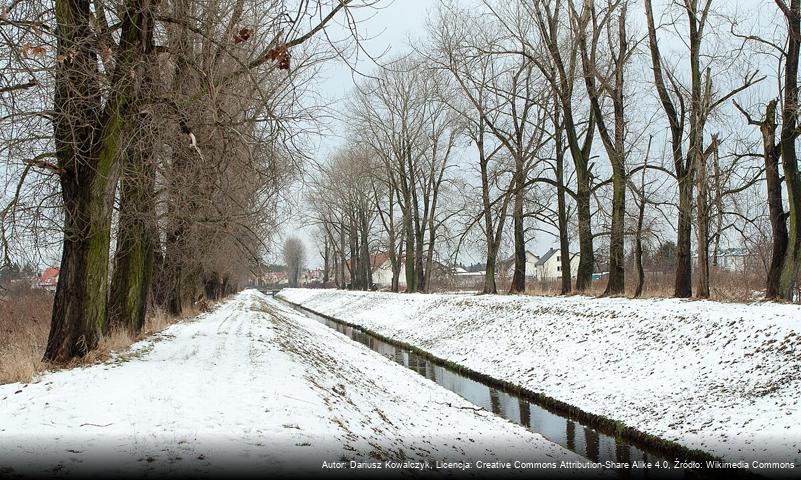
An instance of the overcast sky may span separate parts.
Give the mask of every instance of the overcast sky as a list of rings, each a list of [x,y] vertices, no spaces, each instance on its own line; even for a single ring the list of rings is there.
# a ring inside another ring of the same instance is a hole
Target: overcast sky
[[[327,63],[321,73],[320,83],[320,94],[336,108],[351,94],[356,82],[364,81],[364,75],[374,74],[378,66],[375,62],[384,63],[390,58],[410,52],[408,38],[422,36],[428,11],[435,6],[437,0],[382,0],[376,8],[357,10],[353,13],[358,17],[358,36],[367,40],[361,43],[361,47],[365,52],[349,58],[347,62],[334,60]],[[338,128],[339,122],[332,121],[332,132],[327,133],[322,139],[322,145],[316,156],[318,160],[324,160],[327,155],[341,145],[345,128]],[[351,35],[342,25],[343,17],[330,36],[339,38]]]
[[[369,55],[361,54],[348,60],[349,64],[343,61],[331,61],[324,66],[319,83],[320,95],[334,106],[339,105],[351,92],[356,81],[361,81],[361,74],[371,74],[378,66],[368,57],[376,57],[379,62],[393,56],[401,55],[409,50],[407,40],[409,36],[417,37],[422,34],[428,11],[435,6],[436,0],[384,0],[378,9],[365,10],[356,13],[360,21],[358,26],[359,36],[368,39],[361,45]],[[316,161],[324,162],[330,154],[342,144],[346,128],[333,119],[329,125],[332,130],[320,139],[320,143],[313,155]],[[307,246],[307,263],[310,268],[322,266],[322,259],[317,251],[319,247],[311,240],[311,231],[301,219],[298,223],[289,226],[283,234],[299,236]],[[340,22],[335,31],[331,33],[332,37],[340,37],[346,32]],[[273,259],[282,262],[280,258]]]

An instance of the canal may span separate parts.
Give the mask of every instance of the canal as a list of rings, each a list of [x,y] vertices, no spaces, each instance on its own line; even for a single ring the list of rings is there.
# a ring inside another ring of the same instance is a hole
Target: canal
[[[282,303],[370,348],[387,358],[412,370],[443,387],[457,394],[475,405],[520,425],[594,462],[603,463],[607,461],[632,464],[659,464],[660,468],[637,468],[616,470],[622,478],[705,478],[723,475],[730,479],[735,472],[728,471],[672,469],[676,458],[649,446],[640,445],[609,432],[604,432],[545,405],[535,397],[519,392],[490,385],[477,378],[472,378],[440,362],[401,346],[386,342],[361,329],[319,314],[276,297]]]

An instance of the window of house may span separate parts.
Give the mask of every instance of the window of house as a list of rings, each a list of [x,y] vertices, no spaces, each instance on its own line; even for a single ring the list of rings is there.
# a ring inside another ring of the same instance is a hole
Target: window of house
[[[557,271],[561,271],[561,266],[557,266]]]
[[[560,256],[557,256],[556,261],[558,262],[562,261],[561,260]]]

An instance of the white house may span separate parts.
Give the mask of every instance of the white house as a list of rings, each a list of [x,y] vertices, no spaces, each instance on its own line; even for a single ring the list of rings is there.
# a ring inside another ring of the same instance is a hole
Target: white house
[[[557,280],[562,278],[562,260],[560,250],[552,248],[541,257],[534,264],[534,277],[538,280]],[[578,253],[571,253],[570,261],[571,279],[576,277],[580,257]]]
[[[717,262],[717,269],[730,272],[744,272],[758,268],[757,266],[758,258],[745,248],[725,248],[718,251]],[[694,254],[692,260],[693,264],[693,268],[696,268],[698,263],[698,256]],[[713,260],[713,253],[710,249],[709,264],[712,268]]]
[[[372,257],[372,278],[373,284],[380,289],[387,288],[391,288],[392,282],[392,264],[388,254],[380,253]],[[401,267],[398,280],[399,288],[405,288],[406,286],[405,268]]]
[[[541,258],[530,251],[526,251],[526,276],[531,278],[536,276],[534,266]],[[515,265],[514,255],[502,261],[500,267],[496,270],[499,272],[505,272],[508,279],[514,277]]]

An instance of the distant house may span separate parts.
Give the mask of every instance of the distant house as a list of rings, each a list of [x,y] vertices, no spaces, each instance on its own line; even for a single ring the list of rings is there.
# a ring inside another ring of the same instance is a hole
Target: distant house
[[[754,268],[758,260],[748,249],[742,248],[727,248],[719,250],[717,257],[717,268],[724,271],[735,272],[744,272]],[[709,264],[711,268],[714,262],[713,253],[714,252],[710,251]],[[698,257],[694,254],[693,259],[693,267],[697,266]]]
[[[515,258],[513,254],[512,256],[499,262],[496,272],[500,273],[500,275],[510,279],[513,278],[515,269]],[[526,276],[533,279],[536,275],[533,267],[541,258],[530,251],[526,251]]]
[[[374,285],[379,288],[391,288],[392,282],[392,263],[388,253],[379,253],[371,257],[372,269],[372,280]],[[406,281],[405,268],[403,268],[404,259],[401,259],[401,266],[398,279],[399,287],[404,288],[406,287]]]
[[[718,252],[717,263],[718,268],[727,271],[745,271],[752,261],[752,256],[748,250],[744,248],[726,248],[728,249],[723,249]],[[712,263],[712,259],[710,257],[710,264]]]
[[[474,271],[470,272],[460,267],[454,269],[452,277],[452,283],[454,287],[464,288],[467,287],[477,287],[483,284],[486,274],[486,270]]]
[[[55,291],[58,283],[59,276],[60,270],[55,267],[49,267],[42,273],[39,279],[39,287],[49,291]]]
[[[288,284],[288,277],[286,272],[278,271],[273,272],[265,272],[261,278],[264,285],[284,285]]]
[[[387,253],[379,253],[371,257],[372,269],[372,281],[375,286],[380,289],[389,289],[392,285],[392,263]],[[432,283],[451,278],[454,274],[454,269],[436,260],[432,261],[431,277]],[[400,258],[400,269],[398,279],[399,288],[405,288],[407,285],[405,267],[405,257]]]
[[[562,268],[562,260],[560,251],[551,247],[534,265],[534,275],[536,279],[545,281],[561,279],[563,275]],[[572,253],[570,259],[571,278],[576,277],[580,257],[578,253]]]
[[[319,268],[318,269],[308,270],[304,272],[303,279],[303,283],[322,282],[324,275],[323,269]]]

